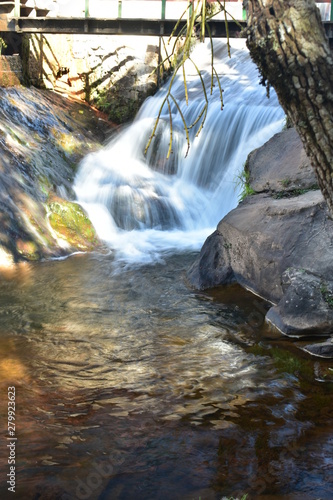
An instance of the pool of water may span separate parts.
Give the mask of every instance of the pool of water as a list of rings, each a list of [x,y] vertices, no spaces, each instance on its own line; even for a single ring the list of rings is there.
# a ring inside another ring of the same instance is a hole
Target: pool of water
[[[121,499],[125,500],[182,499],[208,500],[248,494],[248,499],[333,499],[333,458],[332,385],[325,377],[333,364],[311,358],[300,350],[301,342],[280,337],[263,323],[265,304],[237,286],[200,294],[186,287],[185,273],[195,254],[164,255],[164,261],[158,264],[129,268],[114,261],[112,255],[76,255],[65,260],[22,265],[2,273],[0,280],[1,390],[1,412],[5,422],[0,457],[2,498],[13,498],[6,483],[9,470],[6,425],[8,387],[16,387],[16,496],[21,499]]]

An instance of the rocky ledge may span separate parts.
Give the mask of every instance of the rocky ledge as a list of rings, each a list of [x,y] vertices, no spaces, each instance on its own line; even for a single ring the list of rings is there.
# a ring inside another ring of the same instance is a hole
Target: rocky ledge
[[[74,202],[75,197],[72,188],[73,180],[80,161],[83,156],[100,148],[111,131],[111,125],[98,113],[84,103],[53,92],[18,87],[6,89],[0,88],[0,267],[9,266],[21,261],[31,261],[66,255],[76,251],[89,251],[101,246],[91,223],[80,205]]]
[[[219,223],[217,229],[206,241],[198,257],[188,272],[188,280],[194,288],[203,289],[236,282],[270,302],[271,306],[265,319],[285,335],[298,337],[311,336],[328,336],[333,333],[333,221],[319,189],[312,169],[295,130],[288,129],[275,136],[263,146],[250,154],[245,168],[247,183],[247,192],[253,192]],[[305,350],[313,354],[333,358],[333,337],[323,344],[308,345]]]

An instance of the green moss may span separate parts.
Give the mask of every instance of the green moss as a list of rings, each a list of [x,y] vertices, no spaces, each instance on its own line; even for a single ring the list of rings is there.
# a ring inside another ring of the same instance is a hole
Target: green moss
[[[39,175],[38,179],[39,187],[42,193],[46,196],[48,196],[48,195],[52,189],[52,186],[48,178],[44,175]]]
[[[258,344],[254,344],[248,348],[248,352],[255,355],[264,356],[268,356],[268,352],[266,347],[265,349],[262,345]]]
[[[255,194],[255,192],[253,189],[250,185],[250,173],[248,169],[247,168],[247,163],[246,163],[242,172],[236,176],[236,185],[240,187],[241,191],[239,197],[239,202],[243,201],[246,197]]]
[[[289,352],[278,348],[273,348],[269,351],[271,355],[274,360],[276,367],[282,371],[293,374],[298,373],[302,370],[302,363],[300,359],[293,355]]]
[[[16,247],[18,252],[23,258],[28,260],[31,261],[36,261],[40,259],[40,255],[37,244],[33,241],[27,241],[20,239],[16,242]]]
[[[7,48],[7,44],[6,43],[2,37],[0,37],[0,55],[2,54],[2,50]]]
[[[273,196],[273,198],[278,199],[295,197],[300,196],[310,191],[314,191],[319,189],[319,187],[316,183],[308,188],[302,189],[294,189],[287,191],[276,192]],[[287,185],[283,186],[287,188]],[[281,183],[283,182],[282,180]]]
[[[51,129],[51,134],[53,135],[55,143],[58,149],[63,152],[67,155],[72,155],[81,150],[81,144],[75,137],[71,132],[66,133],[58,131],[55,127]]]
[[[311,363],[307,360],[303,359],[292,353],[288,350],[277,347],[265,347],[259,344],[257,344],[250,347],[247,351],[255,355],[264,356],[269,356],[272,360],[274,364],[278,371],[288,373],[302,377],[302,379],[311,380],[313,379],[313,369]]]
[[[23,78],[23,84],[29,87],[31,82],[30,83],[29,68],[30,46],[30,35],[23,35],[22,40],[22,62]]]
[[[98,239],[94,227],[81,206],[75,203],[57,199],[48,204],[49,218],[50,225],[57,235],[68,242],[73,247],[83,250],[90,250],[98,244]]]
[[[108,117],[113,123],[120,124],[126,123],[134,118],[139,108],[140,104],[139,100],[131,99],[126,99],[120,96],[119,94],[106,91],[100,91],[97,97],[94,101],[94,105],[100,110],[106,113]]]
[[[291,184],[291,180],[288,178],[281,180],[280,182],[283,187],[287,187]]]
[[[327,288],[327,283],[323,282],[321,285],[320,290],[323,298],[326,303],[328,304],[329,308],[332,308],[333,310],[333,292]]]

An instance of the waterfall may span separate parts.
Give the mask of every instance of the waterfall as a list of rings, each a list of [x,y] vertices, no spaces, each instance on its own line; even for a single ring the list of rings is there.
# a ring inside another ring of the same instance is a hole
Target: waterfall
[[[259,85],[259,75],[257,69],[250,59],[244,40],[232,40],[232,58],[228,57],[226,44],[221,41],[214,41],[215,66],[221,80],[225,106],[221,112],[220,94],[216,81],[210,96],[210,44],[201,44],[194,50],[193,57],[201,71],[209,99],[207,119],[199,136],[195,137],[195,126],[191,131],[191,147],[185,159],[187,147],[183,124],[175,105],[171,107],[173,123],[173,145],[171,158],[166,160],[169,143],[169,109],[165,104],[153,142],[145,157],[144,151],[167,90],[168,81],[155,96],[147,99],[132,124],[124,129],[102,150],[88,155],[81,163],[74,185],[77,198],[87,211],[101,239],[105,241],[115,253],[116,258],[128,262],[148,262],[160,259],[165,251],[197,250],[222,217],[237,206],[240,188],[237,184],[237,176],[242,170],[249,152],[260,146],[283,127],[284,114],[273,91],[267,99],[265,88]],[[186,67],[189,101],[186,106],[182,74],[176,77],[172,91],[183,113],[187,123],[192,123],[205,105],[200,80],[193,66],[188,62]]]

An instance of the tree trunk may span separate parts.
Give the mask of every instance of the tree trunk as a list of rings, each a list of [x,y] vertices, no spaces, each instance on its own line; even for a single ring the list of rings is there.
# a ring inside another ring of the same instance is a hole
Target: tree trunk
[[[244,4],[248,15],[247,44],[252,58],[260,70],[264,83],[268,82],[276,91],[281,105],[298,132],[308,156],[316,173],[320,189],[333,215],[333,59],[320,17],[320,13],[313,0],[245,0]]]

